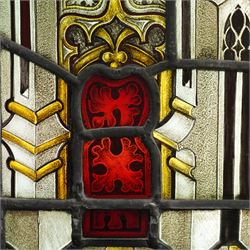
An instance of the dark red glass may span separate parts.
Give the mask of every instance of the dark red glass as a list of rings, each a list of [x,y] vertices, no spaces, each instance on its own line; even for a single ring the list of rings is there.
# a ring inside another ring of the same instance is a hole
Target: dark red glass
[[[30,49],[31,48],[30,31],[30,1],[28,0],[24,1],[20,1],[21,13],[21,44],[26,47]]]
[[[88,210],[84,213],[83,220],[83,237],[96,237],[100,238],[105,237],[105,238],[109,237],[116,238],[126,238],[147,237],[149,224],[149,215],[148,211],[144,210]]]

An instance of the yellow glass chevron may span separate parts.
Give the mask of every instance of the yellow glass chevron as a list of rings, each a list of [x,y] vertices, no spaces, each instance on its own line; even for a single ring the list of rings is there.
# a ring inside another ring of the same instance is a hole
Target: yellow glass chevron
[[[2,132],[2,136],[3,138],[16,144],[30,152],[36,155],[54,146],[67,141],[70,139],[70,132],[68,132],[50,140],[38,146],[35,146],[26,141],[19,137],[3,129]]]
[[[9,162],[9,166],[10,168],[23,174],[31,179],[36,182],[38,181],[48,174],[58,169],[62,166],[62,161],[61,159],[57,159],[44,165],[37,170],[33,170],[21,163],[14,160],[12,160]]]
[[[14,113],[22,117],[27,120],[36,125],[37,124],[63,109],[63,107],[60,101],[55,101],[44,107],[38,111],[36,112],[33,111],[21,104],[14,101],[8,103],[7,108],[9,111]]]

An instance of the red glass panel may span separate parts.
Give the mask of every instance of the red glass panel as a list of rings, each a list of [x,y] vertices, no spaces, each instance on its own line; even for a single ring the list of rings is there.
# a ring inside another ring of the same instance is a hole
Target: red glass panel
[[[150,153],[139,136],[122,138],[107,137],[84,142],[82,155],[84,191],[88,197],[97,198],[149,198],[151,195],[151,164]],[[82,94],[82,117],[84,126],[88,129],[121,126],[143,126],[148,118],[150,110],[149,95],[149,91],[143,79],[137,76],[131,76],[118,80],[112,80],[99,76],[92,76],[85,85]],[[83,224],[83,233],[84,237],[123,237],[127,238],[136,237],[146,237],[148,232],[149,215],[148,211],[140,210],[89,210],[84,213]]]
[[[149,218],[148,211],[144,210],[88,210],[84,213],[83,222],[83,233],[84,237],[119,237],[125,238],[146,237],[148,232]]]
[[[82,95],[82,115],[84,126],[87,128],[98,128],[120,126],[139,126],[144,124],[149,114],[149,92],[143,80],[137,76],[131,76],[118,80],[113,80],[98,76],[92,76],[85,85]]]
[[[85,192],[87,196],[99,198],[145,198],[151,196],[151,163],[149,151],[142,142],[142,140],[138,137],[127,138],[126,136],[121,138],[104,138],[97,140],[95,140],[84,143],[83,158],[83,179]]]

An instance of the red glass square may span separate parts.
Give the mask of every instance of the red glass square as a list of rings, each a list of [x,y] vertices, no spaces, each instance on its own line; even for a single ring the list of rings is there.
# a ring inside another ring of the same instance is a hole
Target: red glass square
[[[111,138],[107,137],[101,139],[84,142],[82,159],[83,161],[83,178],[85,194],[90,197],[101,198],[147,198],[151,196],[151,164],[150,155],[148,150],[143,143],[140,137],[133,137],[129,138],[125,137],[119,138]]]
[[[111,238],[109,237],[118,238],[135,238],[139,237],[142,238],[147,237],[149,225],[149,215],[148,211],[144,210],[88,210],[84,213],[83,220],[83,237],[88,237]]]
[[[99,76],[92,76],[85,85],[82,94],[82,117],[85,128],[98,128],[120,126],[143,126],[149,115],[149,91],[143,79],[137,76],[133,75],[119,80],[113,80]]]

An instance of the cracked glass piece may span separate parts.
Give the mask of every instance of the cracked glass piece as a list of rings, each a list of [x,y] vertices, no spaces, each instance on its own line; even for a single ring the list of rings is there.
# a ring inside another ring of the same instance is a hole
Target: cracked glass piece
[[[125,238],[146,237],[148,232],[149,226],[149,214],[147,210],[88,210],[84,213],[83,220],[83,237],[98,237],[103,238],[101,237]]]

